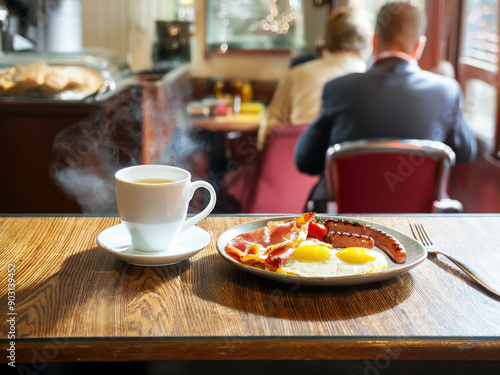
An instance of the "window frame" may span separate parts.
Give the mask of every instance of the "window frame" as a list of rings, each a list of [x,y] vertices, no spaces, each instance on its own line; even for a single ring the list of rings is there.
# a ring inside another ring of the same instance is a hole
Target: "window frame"
[[[210,48],[207,38],[209,25],[208,24],[208,16],[209,6],[207,2],[211,0],[203,0],[204,10],[203,8],[205,28],[204,53],[206,59],[207,59],[213,56],[238,55],[248,55],[257,56],[262,55],[293,56],[297,48],[270,49],[252,48],[237,48],[233,47],[224,52]],[[343,1],[347,2],[350,0],[328,0],[330,1],[325,1],[319,4],[314,5],[318,7],[327,7],[328,11],[326,12],[330,13],[332,9],[332,4],[343,2]],[[312,0],[304,0],[307,1],[314,1]]]
[[[468,80],[473,79],[477,79],[495,87],[497,91],[495,122],[495,127],[491,146],[489,140],[485,140],[488,147],[492,149],[492,155],[500,160],[500,84],[499,67],[497,71],[493,71],[485,66],[481,66],[480,61],[466,56],[456,56],[457,78],[465,93],[465,86]],[[459,0],[460,13],[459,18],[453,21],[458,23],[458,33],[456,42],[458,47],[457,50],[460,51],[464,44],[465,26],[465,22],[466,0]],[[500,1],[497,1],[498,15],[499,29],[500,31]],[[499,39],[499,48],[500,46],[500,37]]]

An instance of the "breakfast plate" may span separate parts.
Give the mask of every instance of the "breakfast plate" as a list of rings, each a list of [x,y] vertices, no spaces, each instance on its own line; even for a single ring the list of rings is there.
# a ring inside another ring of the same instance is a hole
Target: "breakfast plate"
[[[157,252],[150,252],[137,250],[132,247],[130,234],[123,223],[121,223],[105,230],[98,235],[97,240],[98,244],[103,250],[120,259],[134,265],[143,266],[163,266],[177,263],[192,257],[208,245],[211,239],[210,235],[204,230],[198,227],[193,226],[180,233],[176,239],[173,248],[167,251]]]
[[[368,221],[343,217],[321,217],[325,219],[341,219],[357,223],[368,225],[383,231],[393,236],[402,244],[405,249],[407,254],[407,258],[405,263],[399,264],[394,263],[381,249],[375,246],[373,250],[382,254],[386,258],[388,266],[385,270],[372,273],[355,275],[341,276],[319,276],[310,277],[298,276],[270,271],[254,267],[241,263],[229,255],[226,251],[226,246],[230,240],[239,235],[255,231],[266,226],[269,221],[279,221],[290,219],[290,216],[276,217],[248,222],[231,228],[221,234],[217,241],[217,250],[222,257],[233,266],[239,269],[253,274],[262,277],[290,284],[318,286],[329,286],[352,285],[363,284],[385,280],[398,276],[417,266],[427,258],[427,252],[421,243],[401,232],[389,227],[376,223]]]

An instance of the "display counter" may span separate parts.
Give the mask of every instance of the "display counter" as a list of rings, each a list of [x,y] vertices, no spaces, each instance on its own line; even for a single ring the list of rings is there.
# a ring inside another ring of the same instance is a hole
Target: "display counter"
[[[116,73],[103,74],[109,86],[83,98],[68,97],[63,95],[43,97],[41,90],[36,89],[21,95],[8,94],[0,95],[0,173],[3,177],[0,193],[4,199],[0,200],[0,213],[55,213],[114,212],[114,200],[104,199],[114,189],[113,180],[114,171],[125,165],[155,162],[172,135],[175,124],[171,117],[163,115],[173,103],[166,95],[174,81],[183,76],[177,72],[161,75],[145,75],[117,74],[118,68],[107,65],[108,69]],[[0,58],[0,65],[7,69]],[[90,198],[95,202],[85,202]]]

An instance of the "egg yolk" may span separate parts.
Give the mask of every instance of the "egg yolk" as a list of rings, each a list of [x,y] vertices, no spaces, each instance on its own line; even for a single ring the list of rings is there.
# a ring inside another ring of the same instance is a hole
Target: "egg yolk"
[[[366,248],[356,247],[350,247],[339,251],[336,254],[337,257],[342,260],[349,263],[360,264],[375,260],[376,256],[372,250]]]
[[[307,244],[298,247],[292,254],[292,258],[299,260],[314,261],[320,261],[329,259],[331,256],[330,252],[327,251],[325,247],[320,245]]]

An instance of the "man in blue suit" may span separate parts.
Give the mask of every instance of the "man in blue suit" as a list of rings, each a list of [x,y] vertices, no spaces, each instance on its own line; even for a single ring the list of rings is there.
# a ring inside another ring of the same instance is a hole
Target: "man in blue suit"
[[[374,65],[365,73],[356,73],[332,80],[323,87],[321,112],[299,139],[295,148],[295,161],[299,171],[313,175],[321,173],[322,177],[311,193],[310,199],[318,203],[314,209],[321,212],[327,199],[327,193],[324,172],[326,151],[329,146],[343,141],[370,138],[426,139],[440,141],[450,146],[456,154],[457,163],[467,162],[476,156],[476,143],[474,135],[466,123],[462,111],[462,92],[458,83],[452,79],[421,70],[417,63],[422,54],[426,40],[425,35],[426,21],[424,13],[415,7],[403,2],[393,2],[382,7],[378,15],[376,29],[373,42],[374,50]]]

